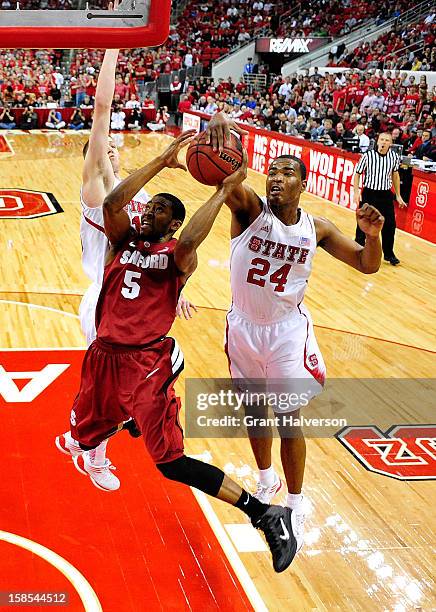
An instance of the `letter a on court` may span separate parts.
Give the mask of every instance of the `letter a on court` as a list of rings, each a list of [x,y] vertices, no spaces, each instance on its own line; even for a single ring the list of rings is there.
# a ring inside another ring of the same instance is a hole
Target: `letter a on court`
[[[7,372],[0,364],[0,394],[7,403],[30,403],[39,395],[56,379],[71,365],[69,364],[48,364],[39,371]],[[28,383],[20,390],[14,380],[28,379]]]

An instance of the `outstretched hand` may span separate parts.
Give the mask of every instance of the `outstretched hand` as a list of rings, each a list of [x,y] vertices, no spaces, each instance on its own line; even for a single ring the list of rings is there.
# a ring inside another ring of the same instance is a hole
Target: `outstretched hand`
[[[381,214],[375,207],[365,203],[362,207],[356,210],[357,223],[360,229],[367,235],[373,237],[378,237],[379,233],[380,233],[384,223],[384,218]]]
[[[231,129],[241,136],[248,134],[248,131],[243,129],[234,121],[230,119],[222,112],[217,112],[209,122],[206,131],[207,137],[206,144],[212,144],[213,150],[215,151],[219,150],[221,152],[226,144],[229,145],[231,142]]]
[[[246,179],[247,175],[248,158],[247,153],[245,149],[243,149],[243,157],[241,165],[239,169],[224,179],[221,185],[226,191],[232,191],[236,186],[240,184]]]
[[[182,148],[188,145],[193,139],[196,134],[196,129],[192,129],[184,132],[172,142],[162,154],[161,158],[166,167],[171,168],[177,168],[186,171],[187,169],[185,165],[179,162],[178,158],[178,154]]]
[[[176,312],[178,318],[181,319],[184,317],[186,321],[190,319],[194,316],[192,311],[199,312],[196,306],[181,294],[177,305]]]

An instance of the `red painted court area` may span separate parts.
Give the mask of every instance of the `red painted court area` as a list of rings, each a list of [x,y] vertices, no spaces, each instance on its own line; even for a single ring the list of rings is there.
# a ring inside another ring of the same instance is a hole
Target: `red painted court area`
[[[0,153],[12,153],[12,150],[6,138],[2,135],[0,135]]]
[[[252,610],[251,606],[205,517],[199,507],[190,489],[164,480],[147,456],[141,439],[133,439],[124,431],[110,440],[108,455],[117,467],[117,474],[122,482],[121,489],[113,494],[96,489],[88,478],[76,471],[71,460],[54,446],[54,437],[67,429],[70,406],[78,388],[83,351],[0,351],[0,419],[1,470],[0,501],[1,529],[37,542],[60,555],[79,571],[94,590],[105,612],[124,612],[150,610]],[[67,591],[69,596],[68,610],[83,610],[84,606],[70,581],[46,560],[16,545],[0,541],[0,591]]]

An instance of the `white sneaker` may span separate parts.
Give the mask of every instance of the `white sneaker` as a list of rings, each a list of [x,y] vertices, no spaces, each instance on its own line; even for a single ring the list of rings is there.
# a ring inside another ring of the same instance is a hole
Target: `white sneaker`
[[[276,479],[273,485],[269,487],[263,485],[258,481],[257,486],[255,493],[252,495],[261,502],[269,505],[273,497],[281,490],[282,486],[282,482],[280,478],[276,475]]]
[[[295,537],[297,542],[297,547],[296,552],[298,552],[302,547],[304,543],[304,536],[305,520],[306,516],[302,507],[297,510],[292,510],[291,520],[292,528]]]
[[[70,432],[66,432],[66,433],[56,437],[55,440],[56,447],[63,453],[70,456],[74,457],[80,455],[84,452],[79,445],[71,436]]]
[[[102,466],[97,466],[93,464],[89,456],[89,450],[80,455],[73,456],[73,461],[76,468],[79,472],[85,475],[88,475],[95,486],[101,490],[109,492],[114,491],[120,488],[120,480],[110,471],[116,469],[107,458]]]

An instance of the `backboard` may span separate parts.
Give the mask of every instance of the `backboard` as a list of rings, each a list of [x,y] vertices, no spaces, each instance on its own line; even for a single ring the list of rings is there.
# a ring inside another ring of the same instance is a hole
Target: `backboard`
[[[0,10],[0,43],[2,48],[118,48],[151,47],[163,44],[168,37],[171,5],[171,0],[123,0],[115,11],[89,8],[87,0],[79,1],[77,10],[40,10],[34,9],[26,10],[26,0],[24,0],[24,11],[18,3],[16,10]],[[59,5],[71,6],[72,3],[59,2]]]

